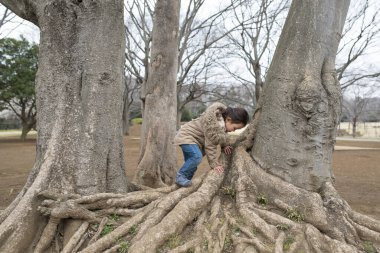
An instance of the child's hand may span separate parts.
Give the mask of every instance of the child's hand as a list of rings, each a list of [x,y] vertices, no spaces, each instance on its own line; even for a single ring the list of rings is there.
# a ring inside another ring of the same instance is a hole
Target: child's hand
[[[215,171],[218,173],[223,173],[224,171],[224,170],[223,166],[219,165],[215,167],[214,170]]]
[[[229,145],[223,148],[224,149],[224,153],[228,155],[230,155],[232,152],[232,148],[233,150],[232,146]]]

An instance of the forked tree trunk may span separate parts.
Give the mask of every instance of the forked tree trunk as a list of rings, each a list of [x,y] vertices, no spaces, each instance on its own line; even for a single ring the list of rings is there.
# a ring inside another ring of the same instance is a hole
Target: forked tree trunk
[[[332,177],[331,164],[332,153],[335,141],[335,134],[341,110],[341,94],[340,87],[335,75],[335,57],[350,0],[332,1],[312,1],[294,0],[291,7],[266,79],[266,83],[262,96],[261,115],[257,130],[256,139],[252,151],[252,156],[265,168],[271,173],[295,185],[308,190],[317,191],[325,181],[330,181]]]
[[[0,216],[0,253],[29,252],[35,245],[46,223],[46,218],[42,217],[36,208],[42,202],[38,195],[43,190],[68,194],[80,194],[85,195],[100,192],[126,192],[126,179],[124,167],[121,119],[122,113],[123,71],[125,43],[123,17],[123,0],[70,1],[66,0],[42,1],[13,1],[1,0],[4,4],[17,14],[32,21],[40,27],[41,31],[38,74],[36,90],[38,118],[37,123],[38,134],[36,162],[26,184],[14,202]]]
[[[143,119],[140,155],[136,180],[141,184],[153,187],[157,187],[172,183],[177,168],[175,147],[173,143],[176,130],[176,110],[177,106],[176,93],[176,77],[178,62],[178,33],[180,0],[157,0],[155,8],[155,16],[154,20],[152,40],[151,61],[149,67],[148,79],[143,85],[142,89],[143,111]]]

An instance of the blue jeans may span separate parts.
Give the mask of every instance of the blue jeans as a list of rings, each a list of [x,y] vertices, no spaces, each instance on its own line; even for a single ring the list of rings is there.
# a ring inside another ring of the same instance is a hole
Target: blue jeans
[[[180,146],[183,152],[185,162],[181,168],[179,170],[176,176],[176,182],[182,186],[187,186],[191,184],[191,180],[193,177],[197,169],[197,166],[201,163],[203,156],[202,152],[197,144],[182,144]]]

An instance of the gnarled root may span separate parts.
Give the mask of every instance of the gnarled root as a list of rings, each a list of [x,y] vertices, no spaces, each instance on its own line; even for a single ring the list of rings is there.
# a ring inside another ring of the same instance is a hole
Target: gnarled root
[[[380,244],[380,222],[371,218],[353,211],[339,195],[330,182],[326,182],[319,193],[306,191],[265,172],[243,148],[237,148],[233,155],[226,175],[210,171],[202,178],[194,179],[191,187],[181,188],[173,186],[156,189],[147,189],[125,194],[115,194],[103,193],[90,196],[75,196],[63,197],[56,194],[43,194],[51,197],[43,202],[40,211],[51,218],[41,237],[40,242],[36,248],[36,252],[43,252],[54,239],[58,222],[67,218],[83,220],[82,225],[65,246],[63,252],[80,252],[84,253],[103,252],[168,252],[172,253],[187,252],[233,252],[242,253],[247,252],[260,253],[331,252],[335,253],[376,252]]]

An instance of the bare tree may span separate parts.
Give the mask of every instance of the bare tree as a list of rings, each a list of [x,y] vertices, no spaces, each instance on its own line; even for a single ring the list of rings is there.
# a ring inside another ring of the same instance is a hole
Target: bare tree
[[[0,37],[3,37],[3,29],[2,29],[6,24],[11,22],[17,17],[12,11],[1,4],[0,5]]]
[[[127,16],[126,27],[126,70],[140,85],[147,80],[148,74],[148,70],[151,45],[152,40],[153,18],[154,1],[146,0],[141,1],[133,0],[129,0],[125,2],[125,11]]]
[[[238,29],[227,37],[232,44],[232,48],[229,61],[235,62],[235,64],[223,64],[223,68],[242,86],[246,93],[250,95],[250,101],[251,106],[255,106],[260,96],[260,92],[263,88],[265,80],[266,73],[270,63],[276,43],[288,9],[289,0],[274,1],[270,0],[255,1],[249,0],[240,0],[241,3],[234,10],[234,15],[232,22],[238,25]],[[244,66],[243,71],[241,66]]]
[[[139,162],[135,178],[138,183],[155,188],[173,183],[174,176],[177,169],[177,159],[174,145],[169,145],[173,142],[176,130],[176,110],[177,106],[176,95],[176,76],[178,65],[177,58],[178,60],[178,33],[180,4],[178,0],[159,0],[156,2],[152,37],[151,59],[147,79],[143,84],[141,95],[143,106],[143,119]]]
[[[243,72],[236,70],[226,64],[222,64],[229,74],[237,80],[251,97],[253,102],[259,98],[259,92],[265,80],[266,72],[272,57],[272,49],[274,48],[279,29],[283,25],[282,16],[286,13],[287,9],[288,1],[275,1],[265,0],[256,2],[256,8],[252,9],[242,8],[235,9],[235,22],[239,23],[243,20],[252,19],[254,24],[241,25],[239,31],[232,33],[229,37],[233,45],[238,48],[230,54],[244,61],[245,68]],[[370,54],[376,54],[375,47],[380,38],[379,33],[379,8],[374,1],[366,0],[355,1],[350,8],[346,24],[342,33],[342,41],[338,50],[336,66],[337,70],[337,76],[341,84],[343,90],[352,85],[367,86],[376,86],[379,79],[380,72],[377,66],[366,64],[365,59],[373,58]],[[248,1],[241,0],[247,4],[253,4]]]
[[[183,7],[182,16],[180,22],[178,41],[178,46],[179,50],[178,59],[179,63],[177,77],[177,113],[177,123],[179,124],[182,111],[189,102],[198,100],[215,91],[215,81],[216,77],[221,75],[215,70],[218,66],[217,62],[225,56],[223,50],[229,43],[223,40],[227,35],[237,28],[237,25],[226,29],[225,24],[225,17],[232,13],[238,1],[234,0],[230,3],[224,5],[207,15],[202,14],[202,8],[205,9],[205,0],[189,0]],[[127,13],[130,17],[127,22],[133,26],[127,26],[127,51],[129,55],[126,57],[127,61],[127,68],[129,73],[142,83],[146,80],[148,72],[149,53],[152,37],[151,33],[154,1],[134,1],[130,0],[126,6]],[[211,79],[214,85],[208,85]]]
[[[190,0],[185,8],[185,12],[180,25],[179,48],[179,55],[178,60],[179,64],[177,85],[178,87],[178,95],[177,124],[179,124],[183,110],[188,103],[203,98],[204,102],[211,102],[206,98],[218,91],[218,87],[223,86],[223,81],[217,80],[223,78],[218,70],[219,62],[226,57],[225,49],[228,47],[228,42],[223,39],[239,26],[234,25],[230,27],[226,26],[225,21],[227,17],[231,14],[239,3],[237,0],[233,0],[229,3],[219,7],[205,17],[201,17],[201,11],[205,6],[205,0]]]
[[[141,84],[137,82],[137,80],[130,76],[126,76],[125,79],[125,87],[123,95],[123,113],[122,117],[123,125],[123,134],[125,135],[129,135],[130,117],[131,108],[132,106],[135,102],[137,94],[140,90],[141,86]]]
[[[361,91],[359,87],[355,87],[350,93],[354,95],[354,97],[352,98],[344,97],[343,100],[343,109],[347,116],[348,116],[353,128],[352,132],[352,136],[354,139],[357,135],[357,130],[356,132],[357,125],[362,115],[366,113],[366,108],[368,104],[370,101],[371,94],[373,93],[373,90],[368,91],[363,93],[363,91]]]
[[[340,82],[343,90],[353,85],[362,86],[373,86],[379,82],[380,70],[378,66],[372,66],[365,61],[372,58],[379,52],[374,51],[380,40],[380,7],[375,1],[367,0],[360,0],[352,3],[342,35],[342,40],[337,55],[337,61],[336,66],[338,79]]]

